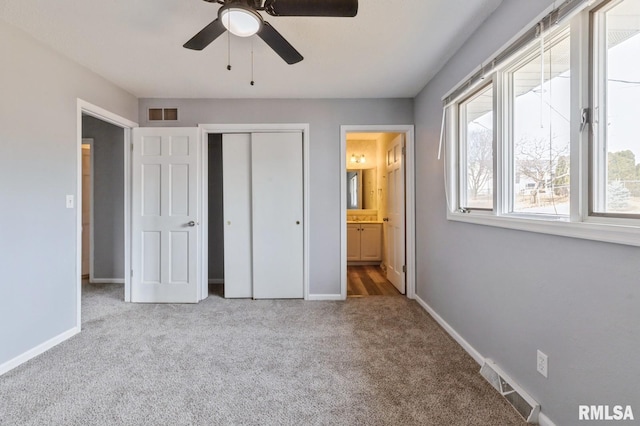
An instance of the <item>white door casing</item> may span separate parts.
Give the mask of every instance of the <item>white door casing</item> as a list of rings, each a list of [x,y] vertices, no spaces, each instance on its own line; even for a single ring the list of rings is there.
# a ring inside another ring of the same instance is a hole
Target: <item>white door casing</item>
[[[257,299],[294,298],[304,298],[303,263],[304,250],[303,229],[303,200],[302,133],[297,132],[289,133],[253,133],[251,142],[252,176],[252,201],[253,297]]]
[[[223,160],[223,191],[224,225],[224,298],[251,298],[253,294],[252,283],[252,255],[251,176],[251,134],[223,134],[222,140]]]
[[[404,135],[400,134],[388,145],[386,154],[388,191],[387,206],[387,213],[388,219],[385,223],[386,246],[387,278],[397,288],[400,293],[405,294],[405,275],[404,271],[405,263],[405,188],[404,155],[403,151],[404,145]]]
[[[198,291],[197,262],[199,257],[197,240],[198,236],[197,226],[198,192],[197,182],[198,170],[198,128],[135,128],[133,132],[132,187],[132,302],[153,303],[198,303]]]

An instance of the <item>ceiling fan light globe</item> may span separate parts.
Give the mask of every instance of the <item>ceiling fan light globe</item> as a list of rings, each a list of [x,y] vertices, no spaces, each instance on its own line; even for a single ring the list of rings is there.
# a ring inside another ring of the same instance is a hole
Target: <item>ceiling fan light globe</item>
[[[233,34],[240,37],[248,37],[256,34],[260,29],[262,25],[262,20],[257,14],[250,10],[236,7],[230,7],[220,11],[220,19],[225,28]]]

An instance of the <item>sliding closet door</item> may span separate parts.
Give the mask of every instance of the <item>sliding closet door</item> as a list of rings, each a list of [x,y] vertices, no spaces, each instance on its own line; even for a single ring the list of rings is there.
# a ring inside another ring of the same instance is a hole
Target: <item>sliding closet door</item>
[[[252,249],[251,186],[251,134],[223,134],[223,194],[224,216],[224,292],[225,298],[252,298]]]
[[[253,133],[251,139],[252,188],[253,256],[253,295],[254,299],[277,298],[303,298],[303,198],[302,135],[299,131],[291,133]]]

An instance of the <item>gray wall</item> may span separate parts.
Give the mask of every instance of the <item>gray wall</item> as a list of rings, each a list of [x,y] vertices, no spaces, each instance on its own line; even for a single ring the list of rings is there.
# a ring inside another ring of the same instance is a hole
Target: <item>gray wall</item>
[[[122,128],[89,116],[82,116],[82,137],[94,139],[91,153],[93,160],[93,186],[92,190],[94,203],[93,228],[94,250],[93,278],[101,279],[124,279],[124,132]]]
[[[0,289],[0,365],[58,335],[76,326],[76,216],[78,209],[65,209],[65,194],[76,194],[77,155],[77,97],[136,121],[138,107],[136,98],[91,72],[54,52],[18,30],[0,21],[0,138],[0,220],[0,270],[2,274]]]
[[[208,231],[208,279],[222,280],[224,277],[224,226],[223,191],[222,134],[210,134],[208,142],[208,210],[209,214]]]
[[[633,405],[635,416],[640,415],[640,364],[637,360],[640,348],[639,248],[446,221],[442,162],[436,161],[442,113],[441,97],[547,7],[552,1],[505,0],[492,16],[487,20],[416,98],[415,117],[417,136],[417,271],[418,295],[438,313],[465,339],[485,357],[491,357],[526,390],[540,402],[544,413],[559,425],[578,424],[578,404]],[[536,373],[536,349],[540,349],[549,356],[549,379]]]
[[[310,123],[310,128],[310,277],[310,294],[340,294],[340,224],[343,220],[340,211],[340,125],[353,124],[413,124],[413,99],[308,100],[188,99],[140,99],[141,126],[151,126],[160,124],[146,122],[147,109],[151,107],[179,107],[179,122],[167,122],[166,126],[193,126],[212,123]]]

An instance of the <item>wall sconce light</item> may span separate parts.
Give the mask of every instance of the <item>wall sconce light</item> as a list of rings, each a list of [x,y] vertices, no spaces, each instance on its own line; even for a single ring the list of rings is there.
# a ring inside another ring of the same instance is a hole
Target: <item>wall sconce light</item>
[[[359,157],[354,154],[352,154],[351,159],[351,163],[355,163],[359,164],[366,163],[366,159],[364,154],[360,155]]]

